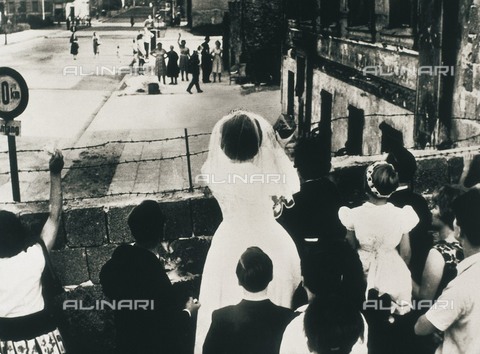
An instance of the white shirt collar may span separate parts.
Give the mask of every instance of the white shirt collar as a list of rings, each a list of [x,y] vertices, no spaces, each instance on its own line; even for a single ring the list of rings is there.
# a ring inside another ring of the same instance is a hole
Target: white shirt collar
[[[459,275],[465,271],[469,268],[480,262],[480,252],[466,258],[457,265],[457,269],[458,275]]]
[[[266,289],[257,293],[247,292],[249,291],[244,290],[243,295],[243,299],[249,301],[263,301],[269,299],[268,294],[267,296],[267,291]]]

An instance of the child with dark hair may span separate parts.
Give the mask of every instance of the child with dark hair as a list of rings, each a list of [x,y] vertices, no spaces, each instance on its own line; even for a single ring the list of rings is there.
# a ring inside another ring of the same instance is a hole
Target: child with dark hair
[[[304,320],[304,329],[309,349],[311,353],[322,354],[356,354],[367,353],[366,346],[360,347],[355,347],[359,340],[363,340],[363,336],[365,325],[363,318],[358,309],[342,297],[336,296],[331,296],[328,301],[322,301],[315,299],[308,307],[305,313]],[[288,354],[294,354],[292,351]]]
[[[337,240],[334,242],[330,242],[328,247],[310,248],[304,255],[302,262],[302,269],[303,285],[308,297],[308,305],[301,306],[296,311],[299,315],[287,327],[283,336],[280,354],[302,354],[317,353],[319,346],[332,348],[337,347],[339,342],[347,341],[347,337],[356,339],[352,343],[345,346],[346,342],[342,344],[342,348],[348,349],[357,354],[367,354],[367,347],[366,340],[368,329],[362,317],[361,312],[365,297],[365,284],[361,262],[355,251],[343,240]],[[335,325],[337,331],[351,330],[350,336],[336,335],[332,332],[324,331],[327,327],[334,331]],[[348,308],[337,308],[338,300]],[[331,316],[340,318],[340,322],[335,322]],[[342,318],[345,314],[349,318]],[[316,319],[321,319],[320,324]]]
[[[236,272],[239,285],[243,287],[243,299],[239,304],[222,308],[214,311],[212,315],[212,322],[203,346],[203,354],[278,354],[283,331],[294,316],[293,310],[275,305],[268,299],[267,288],[273,277],[273,262],[259,247],[249,247],[242,255],[237,265]]]
[[[53,248],[59,229],[62,212],[62,197],[61,174],[64,163],[63,157],[60,151],[56,150],[49,161],[50,179],[50,210],[48,218],[40,234],[30,237],[17,216],[9,211],[0,211],[0,353],[18,353],[27,351],[34,353],[66,353],[61,336],[57,328],[57,324],[52,314],[47,293],[53,290],[44,283],[52,270],[48,268],[48,253]]]
[[[100,275],[100,282],[106,296],[113,300],[119,301],[124,300],[148,300],[152,306],[147,309],[119,309],[115,311],[116,343],[116,353],[177,353],[182,354],[191,352],[193,348],[193,334],[191,330],[190,315],[198,309],[199,305],[190,298],[183,309],[179,306],[171,283],[159,258],[161,246],[164,242],[164,232],[165,218],[158,203],[151,200],[145,200],[131,211],[128,217],[128,225],[135,240],[133,245],[125,244],[118,247],[114,252],[111,259],[103,266]]]
[[[398,186],[398,176],[392,165],[384,162],[378,162],[369,166],[366,171],[365,180],[368,201],[359,207],[352,209],[345,207],[340,208],[339,215],[341,221],[347,229],[347,239],[353,247],[357,249],[362,263],[369,293],[369,300],[367,304],[373,315],[368,318],[371,328],[369,340],[369,345],[372,353],[395,353],[402,350],[399,341],[400,330],[393,330],[392,326],[388,327],[389,323],[394,322],[410,311],[412,304],[412,285],[410,272],[407,266],[411,255],[409,233],[419,220],[414,210],[409,206],[400,208],[388,203],[388,199]],[[379,311],[378,306],[382,301],[386,302]]]

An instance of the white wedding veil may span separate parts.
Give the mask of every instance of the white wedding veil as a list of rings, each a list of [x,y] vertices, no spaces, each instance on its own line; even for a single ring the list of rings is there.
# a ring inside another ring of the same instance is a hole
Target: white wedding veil
[[[213,129],[210,141],[208,156],[201,170],[204,181],[216,197],[219,195],[225,198],[237,198],[253,200],[266,196],[278,198],[282,197],[288,200],[292,200],[292,195],[300,190],[300,184],[297,172],[287,155],[277,141],[276,136],[271,124],[262,117],[254,113],[242,110],[236,110],[225,116],[217,122]],[[262,137],[258,152],[253,159],[243,162],[232,160],[226,155],[221,146],[222,138],[222,128],[225,122],[240,115],[248,117],[256,128],[262,130],[256,134]]]

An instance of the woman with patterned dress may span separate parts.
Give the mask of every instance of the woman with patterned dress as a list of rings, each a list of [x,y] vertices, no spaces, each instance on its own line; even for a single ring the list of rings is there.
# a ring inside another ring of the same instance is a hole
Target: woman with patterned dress
[[[415,318],[419,317],[427,311],[431,305],[431,301],[437,300],[440,295],[450,281],[451,281],[457,276],[457,266],[464,258],[463,250],[460,244],[455,238],[454,223],[454,214],[452,208],[453,201],[464,192],[458,187],[448,186],[441,187],[434,195],[433,200],[435,207],[432,211],[432,226],[437,231],[435,242],[428,255],[420,284],[413,282],[413,295],[415,299],[419,300],[415,313]],[[441,334],[437,333],[429,336],[414,337],[415,345],[418,354],[434,354],[441,339]]]
[[[179,47],[180,56],[179,59],[179,69],[181,74],[181,78],[183,82],[185,76],[186,81],[189,81],[188,72],[188,62],[190,54],[189,48],[186,47],[186,41],[184,40],[180,40],[181,36],[180,32],[179,35],[177,42]]]
[[[159,82],[161,83],[163,77],[163,83],[165,86],[166,82],[167,70],[165,60],[167,53],[162,47],[162,43],[158,43],[156,48],[152,53],[152,54],[155,58],[155,71],[158,77]]]
[[[223,71],[223,61],[222,56],[223,52],[220,41],[216,40],[218,41],[215,41],[215,47],[212,51],[213,63],[212,74],[213,72],[213,82],[216,82],[216,77],[218,73],[218,76],[219,82],[221,82],[221,75]]]
[[[433,197],[435,208],[432,213],[433,217],[432,225],[438,232],[437,239],[429,253],[424,270],[421,284],[414,284],[414,296],[423,300],[436,300],[446,286],[456,275],[456,266],[464,258],[462,248],[459,243],[455,238],[454,225],[453,227],[454,217],[453,211],[451,208],[453,201],[464,192],[460,188],[451,186],[443,186]]]
[[[59,228],[62,211],[62,200],[61,171],[63,167],[63,157],[60,151],[56,151],[51,158],[49,163],[50,177],[50,213],[39,237],[30,237],[16,215],[6,210],[0,210],[0,354],[15,354],[19,353],[40,354],[62,354],[66,353],[62,338],[58,330],[57,325],[44,298],[44,288],[42,282],[44,272],[50,274],[47,265],[47,254],[53,247]]]

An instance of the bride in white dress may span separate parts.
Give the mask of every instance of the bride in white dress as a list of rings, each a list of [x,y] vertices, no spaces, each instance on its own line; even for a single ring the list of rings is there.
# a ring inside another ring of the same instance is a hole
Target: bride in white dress
[[[242,300],[242,289],[238,284],[235,274],[235,268],[241,255],[248,247],[255,246],[260,247],[273,261],[273,280],[268,287],[268,295],[271,301],[280,306],[290,307],[293,294],[301,281],[300,260],[294,243],[289,235],[276,221],[273,214],[273,199],[282,197],[288,200],[300,189],[299,180],[295,169],[276,139],[275,133],[271,125],[263,118],[250,112],[242,111],[234,111],[220,120],[214,127],[210,142],[208,158],[202,168],[202,175],[222,209],[223,221],[216,231],[205,263],[200,291],[200,301],[202,305],[198,314],[195,350],[196,354],[201,354],[204,340],[210,326],[212,313],[215,309],[236,304]]]

